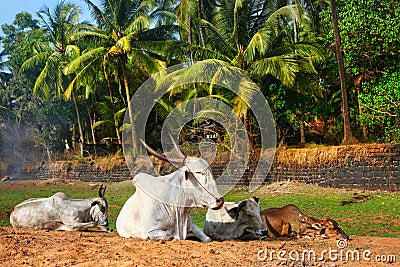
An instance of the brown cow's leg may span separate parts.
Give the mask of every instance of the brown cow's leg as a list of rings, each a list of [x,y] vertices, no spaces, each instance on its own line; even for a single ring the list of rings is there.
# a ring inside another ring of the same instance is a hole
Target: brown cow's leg
[[[281,235],[284,236],[288,236],[290,232],[290,225],[291,224],[284,222],[282,226],[282,230]]]

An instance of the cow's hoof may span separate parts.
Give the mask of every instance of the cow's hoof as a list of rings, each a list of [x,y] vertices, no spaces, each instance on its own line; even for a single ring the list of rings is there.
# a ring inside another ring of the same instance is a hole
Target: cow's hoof
[[[208,237],[204,239],[203,242],[212,242],[212,239]]]

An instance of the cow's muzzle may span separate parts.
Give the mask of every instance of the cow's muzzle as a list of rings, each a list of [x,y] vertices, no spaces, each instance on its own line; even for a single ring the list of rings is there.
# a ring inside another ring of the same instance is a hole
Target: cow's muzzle
[[[99,222],[99,226],[100,225],[104,227],[108,227],[109,224],[108,221],[103,221],[105,222]]]
[[[216,199],[216,207],[212,208],[213,210],[217,210],[221,209],[224,203],[224,201],[223,197],[219,197],[221,198]]]
[[[256,232],[256,236],[257,235],[262,237],[263,236],[268,236],[268,230],[257,230]]]

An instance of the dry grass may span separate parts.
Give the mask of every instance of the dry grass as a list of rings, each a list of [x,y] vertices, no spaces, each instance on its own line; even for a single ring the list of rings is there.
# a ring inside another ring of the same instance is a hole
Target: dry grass
[[[99,169],[103,171],[108,171],[116,169],[118,167],[125,165],[125,160],[123,156],[117,155],[111,155],[113,156],[102,157],[98,157],[95,161],[93,167],[97,169]]]
[[[376,156],[385,153],[386,157],[390,152],[390,146],[386,144],[381,144],[367,145],[363,145],[341,146],[319,147],[314,148],[292,149],[281,148],[277,149],[275,157],[277,162],[291,166],[296,165],[296,166],[309,167],[324,165],[330,166],[343,167],[351,160],[356,161],[370,162],[373,165],[376,161]]]

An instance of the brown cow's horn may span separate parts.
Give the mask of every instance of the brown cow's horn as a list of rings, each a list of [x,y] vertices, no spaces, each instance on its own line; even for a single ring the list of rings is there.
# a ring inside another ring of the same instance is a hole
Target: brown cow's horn
[[[150,147],[141,139],[140,140],[140,141],[149,153],[156,157],[160,159],[171,163],[178,164],[181,166],[185,165],[184,164],[184,159],[170,159],[163,155],[158,153]]]

